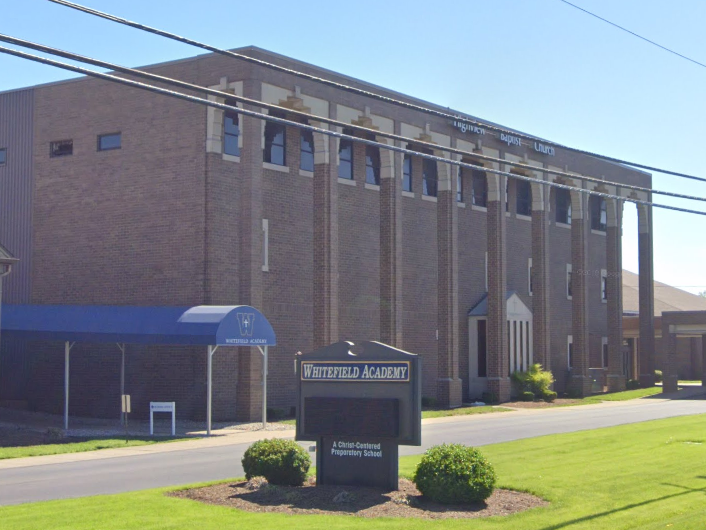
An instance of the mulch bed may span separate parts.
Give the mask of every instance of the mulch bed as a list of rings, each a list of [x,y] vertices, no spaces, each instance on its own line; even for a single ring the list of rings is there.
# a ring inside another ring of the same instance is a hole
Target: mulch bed
[[[549,505],[546,501],[527,493],[498,489],[484,502],[466,505],[442,505],[424,499],[413,483],[406,479],[400,479],[398,491],[388,492],[373,488],[346,486],[326,486],[316,487],[313,477],[304,486],[298,487],[268,485],[264,479],[257,477],[250,481],[216,485],[168,493],[173,497],[186,498],[206,503],[234,508],[250,512],[267,513],[339,515],[350,515],[362,517],[408,517],[430,519],[459,518],[472,518],[509,515],[533,508]]]

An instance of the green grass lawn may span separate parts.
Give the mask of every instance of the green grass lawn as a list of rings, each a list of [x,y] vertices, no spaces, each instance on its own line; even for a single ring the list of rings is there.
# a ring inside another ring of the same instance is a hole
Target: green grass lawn
[[[582,399],[576,404],[586,404],[599,403],[605,401],[622,401],[646,397],[662,393],[662,387],[656,387],[639,388],[639,389],[603,394],[589,396]]]
[[[477,406],[475,407],[462,407],[451,409],[427,410],[422,410],[422,419],[430,418],[480,414],[503,412],[514,410],[509,408],[500,406]]]
[[[126,443],[125,438],[99,438],[73,443],[61,443],[41,445],[13,447],[0,447],[0,460],[4,459],[37,456],[82,452],[104,449],[148,445],[168,441],[177,441],[177,439],[166,438],[142,438],[130,437]],[[2,523],[0,520],[0,528],[2,528]]]
[[[501,487],[532,492],[550,501],[552,505],[511,516],[472,520],[459,520],[367,519],[348,516],[293,516],[249,513],[163,496],[164,489],[82,499],[55,501],[0,508],[0,529],[20,530],[44,528],[71,530],[192,529],[206,530],[239,529],[337,530],[350,529],[380,530],[481,529],[561,530],[566,529],[614,530],[703,529],[706,521],[706,415],[700,415],[559,435],[548,436],[483,447],[482,451],[495,466]],[[401,458],[400,470],[403,475],[410,475],[420,457]]]

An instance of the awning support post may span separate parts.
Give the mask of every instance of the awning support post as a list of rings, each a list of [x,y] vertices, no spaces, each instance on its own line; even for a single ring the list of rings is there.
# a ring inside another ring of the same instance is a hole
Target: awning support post
[[[211,434],[212,416],[212,357],[219,346],[214,346],[208,345],[207,362],[207,435],[210,436]]]
[[[125,343],[117,343],[117,347],[121,350],[121,367],[120,376],[121,412],[120,419],[121,417],[121,424],[124,425],[126,421],[126,415],[122,408],[122,397],[125,393]]]
[[[267,426],[267,386],[268,364],[268,346],[264,346],[264,351],[262,347],[258,346],[258,348],[263,356],[262,383],[262,425],[263,431]]]
[[[65,343],[65,384],[64,417],[64,429],[68,431],[69,413],[69,387],[70,367],[69,360],[71,347],[76,343],[67,341]]]

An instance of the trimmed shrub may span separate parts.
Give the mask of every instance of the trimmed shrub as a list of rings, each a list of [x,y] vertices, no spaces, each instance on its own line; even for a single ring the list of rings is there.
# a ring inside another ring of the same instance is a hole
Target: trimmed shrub
[[[663,382],[663,372],[660,370],[655,370],[655,382],[658,383]]]
[[[528,391],[524,391],[520,396],[520,400],[523,401],[530,402],[534,401],[535,397],[535,393]]]
[[[640,388],[640,384],[639,380],[631,379],[626,382],[626,390],[633,390],[638,389]]]
[[[499,400],[496,394],[491,392],[483,392],[482,395],[481,400],[485,403],[487,404],[498,403]]]
[[[422,408],[423,407],[431,408],[436,406],[437,402],[435,398],[426,396],[423,396],[421,399]]]
[[[548,390],[542,394],[541,398],[546,402],[550,403],[555,401],[557,397],[557,393],[553,391],[549,390]]]
[[[413,480],[420,492],[431,500],[445,504],[459,504],[479,502],[484,500],[492,494],[496,481],[495,471],[492,466],[477,449],[459,444],[445,444],[432,447],[426,451],[415,471]]]
[[[284,485],[299,486],[305,481],[307,473],[311,465],[311,460],[306,450],[292,440],[278,439],[264,439],[256,442],[247,449],[242,459],[242,465],[248,480],[259,475],[265,477],[269,483],[277,485]]]
[[[536,363],[531,365],[528,371],[524,372],[517,371],[512,374],[511,378],[516,391],[519,395],[525,392],[531,392],[536,396],[542,396],[546,392],[550,390],[550,387],[554,380],[552,372],[543,370],[540,364]]]

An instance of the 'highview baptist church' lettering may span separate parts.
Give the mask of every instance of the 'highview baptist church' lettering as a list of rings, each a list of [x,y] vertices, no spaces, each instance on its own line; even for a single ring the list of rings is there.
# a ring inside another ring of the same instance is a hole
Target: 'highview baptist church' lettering
[[[301,367],[301,379],[308,381],[347,381],[396,382],[404,382],[409,381],[409,362],[327,362],[303,361]]]

